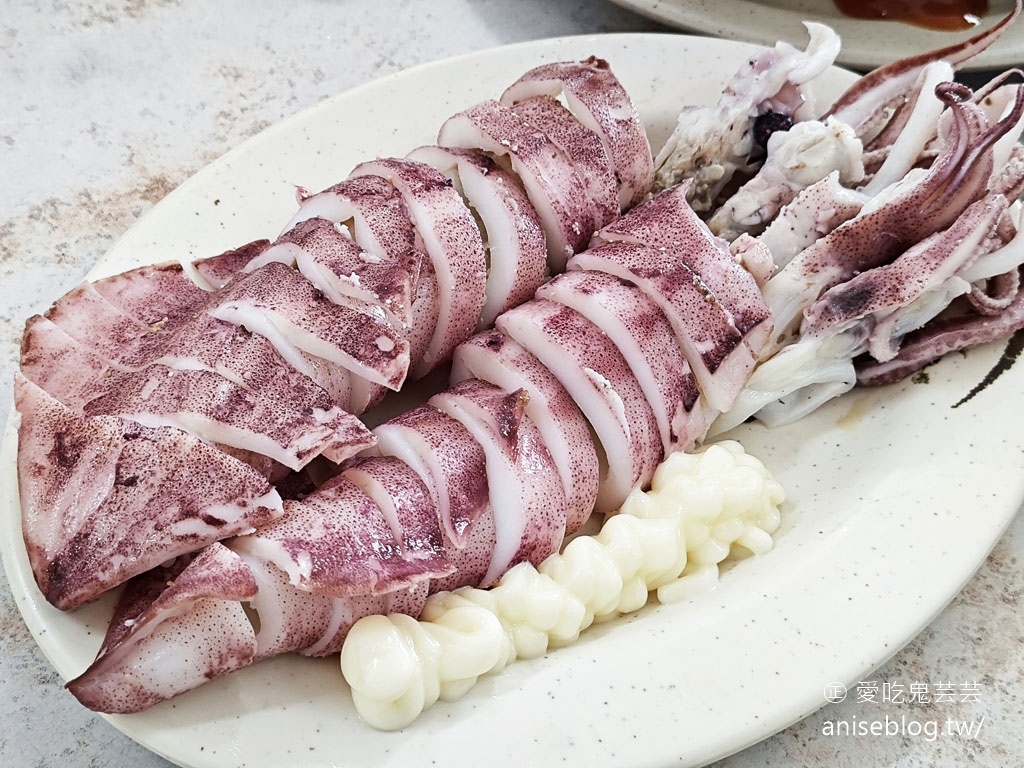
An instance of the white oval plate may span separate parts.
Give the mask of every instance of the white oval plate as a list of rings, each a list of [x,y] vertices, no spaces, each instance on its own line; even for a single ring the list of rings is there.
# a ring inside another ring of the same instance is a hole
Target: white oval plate
[[[841,14],[831,0],[611,0],[617,4],[669,25],[732,39],[772,45],[778,40],[800,39],[803,19],[812,19],[828,24],[842,36],[843,46],[839,62],[860,69],[871,69],[899,58],[950,45],[969,36],[973,32],[942,32],[897,22],[854,19]],[[971,70],[1020,66],[1024,58],[1024,24],[1019,22],[1005,32],[996,44],[965,68]],[[992,0],[988,13],[982,19],[982,26],[987,27],[1004,17],[1013,7],[1013,0]]]
[[[290,656],[255,665],[138,715],[109,718],[117,728],[154,751],[184,766],[206,767],[477,765],[680,765],[706,762],[760,740],[823,705],[823,688],[833,680],[850,684],[885,660],[928,623],[968,580],[1013,516],[1024,493],[1020,463],[1024,440],[1019,417],[1024,368],[1018,365],[960,408],[950,408],[996,363],[1002,347],[995,345],[946,360],[928,371],[929,382],[854,393],[799,424],[773,432],[745,426],[737,434],[776,474],[790,494],[775,551],[728,570],[716,591],[684,604],[652,608],[586,632],[580,643],[484,680],[457,704],[440,703],[402,733],[379,733],[362,724],[352,707],[336,658],[313,660]],[[722,85],[752,49],[744,44],[673,35],[613,35],[533,42],[432,64],[370,83],[271,128],[187,181],[130,230],[97,266],[93,278],[144,262],[214,254],[257,237],[274,236],[294,212],[293,183],[320,189],[344,177],[353,165],[370,156],[400,154],[429,141],[445,116],[485,98],[494,97],[524,70],[542,61],[601,56],[608,59],[637,102],[659,147],[682,104],[714,101]],[[12,421],[3,443],[2,553],[12,590],[39,645],[65,679],[77,675],[90,663],[104,633],[110,600],[65,615],[45,603],[34,585],[21,541]],[[827,83],[829,99],[852,77],[836,69]]]

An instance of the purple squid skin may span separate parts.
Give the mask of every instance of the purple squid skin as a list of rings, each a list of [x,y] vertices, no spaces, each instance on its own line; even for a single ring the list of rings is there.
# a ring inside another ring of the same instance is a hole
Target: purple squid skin
[[[806,337],[825,336],[875,313],[898,310],[909,304],[926,290],[953,276],[979,256],[984,242],[995,230],[1009,203],[1003,195],[991,195],[972,204],[950,227],[923,240],[889,263],[860,273],[827,291],[804,312],[801,335]]]
[[[442,552],[427,545],[427,552],[433,557],[415,557],[403,538],[398,538],[375,500],[343,471],[330,479],[302,500],[289,500],[284,503],[284,514],[277,520],[258,529],[255,533],[235,539],[232,546],[235,551],[265,559],[289,574],[292,584],[303,590],[329,596],[347,597],[388,592],[450,573],[452,568]]]
[[[586,185],[585,197],[591,208],[592,229],[598,229],[619,216],[618,188],[614,168],[604,146],[597,135],[579,122],[570,111],[554,98],[549,96],[538,96],[517,102],[512,108],[513,113],[533,125],[544,134],[571,159],[579,175]]]
[[[1008,308],[1012,303],[1021,287],[1021,277],[1018,269],[995,276],[988,280],[984,287],[973,286],[968,296],[968,301],[977,313],[983,315],[997,315]]]
[[[252,314],[267,319],[300,350],[323,358],[369,381],[396,391],[405,380],[410,365],[409,344],[406,334],[381,315],[365,311],[354,302],[338,303],[331,301],[308,280],[294,269],[277,261],[268,263],[228,284],[212,299],[209,312],[213,317],[249,327]],[[253,332],[262,333],[261,325],[248,328]]]
[[[936,50],[904,58],[878,68],[861,78],[835,101],[822,118],[834,116],[854,128],[862,138],[871,138],[869,132],[884,127],[876,121],[893,105],[902,103],[920,73],[928,64],[938,61],[945,61],[957,67],[971,60],[989,47],[1015,22],[1021,11],[1022,5],[1021,0],[1015,0],[1014,9],[994,26],[961,42]]]
[[[689,448],[705,433],[706,420],[698,402],[700,393],[696,380],[676,341],[674,330],[657,305],[634,283],[600,272],[570,271],[554,278],[538,290],[536,296],[562,304],[578,312],[608,335],[626,359],[657,419],[664,453]]]
[[[177,323],[164,323],[156,328],[149,324],[126,314],[112,304],[99,292],[94,284],[86,283],[74,289],[57,301],[42,317],[57,326],[82,346],[95,352],[102,357],[126,369],[138,369],[157,356],[154,352],[165,340],[168,331],[173,331]]]
[[[214,541],[252,530],[282,515],[281,497],[255,469],[185,433],[169,428],[148,428],[116,416],[87,418],[67,407],[19,374],[16,379],[16,404],[22,420],[19,444],[19,488],[26,545],[36,581],[49,601],[65,610],[82,605],[97,594],[174,557],[202,548]],[[68,509],[55,527],[52,508]],[[54,479],[74,483],[70,488]]]
[[[166,645],[182,644],[181,635],[174,636],[175,624],[161,620],[186,608],[194,617],[191,626],[193,634],[182,643],[193,651],[188,663],[176,669],[177,685],[194,686],[213,676],[249,665],[255,660],[257,650],[252,628],[242,606],[243,602],[256,597],[258,586],[251,570],[235,554],[215,542],[191,560],[181,560],[157,569],[129,584],[119,604],[89,675],[83,675],[68,682],[67,687],[85,705],[111,712],[126,713],[141,711],[167,697],[146,678],[127,679],[120,672],[126,651],[141,660],[157,659]]]
[[[670,251],[629,242],[612,241],[579,254],[569,261],[569,269],[602,271],[640,286],[658,305],[674,328],[677,339],[707,401],[713,410],[723,411],[732,403],[753,369],[756,359],[728,312],[698,274]]]
[[[589,425],[573,399],[554,375],[533,355],[506,335],[495,329],[476,334],[458,347],[453,358],[452,384],[471,378],[487,382],[511,392],[523,388],[531,395],[524,409],[542,434],[543,440],[560,473],[566,498],[566,534],[575,533],[588,519],[595,505],[599,482],[600,466]]]
[[[665,251],[684,263],[712,293],[748,346],[759,348],[770,335],[773,325],[770,311],[753,276],[734,259],[725,240],[714,235],[686,201],[688,182],[684,182],[636,207],[631,214],[605,226],[593,236],[591,245],[613,242],[630,242]]]
[[[577,119],[599,136],[611,161],[619,188],[620,210],[625,211],[642,201],[652,186],[654,175],[653,158],[645,130],[628,94],[612,73],[607,61],[594,57],[578,62],[558,62],[541,65],[530,70],[505,90],[500,99],[502,106],[513,106],[524,100],[543,95],[554,97],[563,95]]]
[[[212,291],[218,290],[226,285],[239,274],[243,272],[246,266],[251,263],[272,245],[271,241],[267,239],[258,239],[216,255],[196,260],[191,265],[197,276],[197,281],[204,284],[207,290]]]
[[[539,382],[546,408],[534,409],[556,429],[562,417],[577,441],[588,441],[576,464],[584,470],[573,493],[586,503],[570,523],[562,473],[545,444],[544,430],[530,419],[526,391],[466,378],[449,391],[377,427],[374,452],[402,460],[417,473],[429,503],[444,546],[437,550],[438,533],[409,537],[380,512],[370,534],[359,540],[357,527],[340,520],[373,500],[360,490],[363,502],[348,504],[332,534],[331,511],[321,505],[344,486],[354,485],[344,464],[339,478],[299,500],[286,502],[284,517],[252,534],[227,541],[227,548],[237,553],[262,586],[252,603],[261,616],[259,633],[251,639],[252,629],[230,623],[238,603],[226,598],[218,604],[204,598],[195,617],[184,611],[172,619],[162,614],[146,614],[153,623],[169,622],[198,637],[223,638],[224,625],[235,627],[229,647],[257,646],[252,655],[236,654],[228,665],[217,667],[206,650],[193,652],[204,675],[214,677],[277,652],[326,653],[337,649],[349,627],[363,615],[390,610],[417,612],[428,591],[492,582],[509,566],[523,559],[536,563],[557,549],[565,531],[581,524],[592,509],[613,509],[633,487],[647,483],[665,450],[656,417],[632,368],[606,333],[571,308],[539,297],[498,317],[498,328],[468,341],[467,347],[485,351],[475,364],[486,370],[485,359],[506,347],[497,363],[510,372],[509,382],[522,378]],[[658,285],[641,292],[636,285],[602,273],[577,272],[564,280],[583,294],[597,286],[623,286],[623,304],[640,306],[628,328],[629,344],[642,347],[654,336],[679,344],[677,333],[649,291],[676,291],[667,280],[658,281],[653,267],[647,276]],[[73,691],[108,689],[119,674],[150,653],[146,643],[130,648],[139,631],[114,645],[117,663],[101,659],[74,682]],[[664,408],[677,415],[698,407],[694,388],[662,371]],[[595,250],[629,250],[632,267],[639,270],[643,255],[666,269],[669,259],[661,249],[615,241]],[[598,447],[575,408],[589,402],[583,409],[604,444],[601,451],[609,468],[603,480],[596,475]],[[704,286],[691,311],[721,316],[723,312]],[[317,563],[308,574],[296,567],[291,579],[273,562]],[[90,697],[88,704],[99,709],[126,706],[120,698]],[[168,682],[154,669],[150,688],[166,699]],[[492,497],[489,482],[504,477],[500,498]],[[412,523],[426,526],[426,509],[412,515]],[[369,458],[351,460],[355,472],[364,471]],[[198,678],[186,677],[174,694],[193,686]],[[725,321],[728,326],[742,349],[744,337]],[[318,510],[314,520],[303,521],[306,510]],[[278,541],[273,547],[262,547],[261,538]],[[348,537],[341,553],[334,545]],[[546,381],[537,368],[549,368]],[[155,626],[149,632],[170,632]]]
[[[374,450],[382,455],[398,457],[415,468],[422,467],[421,478],[429,489],[445,535],[457,548],[461,548],[473,527],[485,510],[488,500],[484,451],[465,427],[432,405],[423,404],[392,419],[376,428],[377,442]]]
[[[375,501],[389,526],[398,548],[406,558],[434,560],[443,557],[444,537],[428,488],[416,472],[403,462],[392,457],[380,456],[366,456],[347,461],[344,475]],[[440,570],[445,570],[443,564],[439,563]]]
[[[359,164],[349,175],[354,178],[370,175],[381,176],[393,184],[401,193],[410,216],[433,266],[438,286],[438,313],[436,326],[418,370],[425,372],[449,360],[454,347],[474,331],[485,301],[486,264],[484,247],[480,231],[470,211],[448,178],[435,169],[423,163],[407,159],[385,158]]]
[[[864,386],[880,386],[899,382],[948,354],[1004,338],[1024,328],[1024,291],[1018,291],[1012,302],[997,315],[972,314],[950,318],[941,318],[906,336],[896,356],[885,362],[867,360],[857,365],[857,384]]]
[[[299,192],[300,209],[286,228],[284,236],[306,219],[317,217],[339,224],[350,221],[352,239],[360,248],[381,258],[404,266],[410,271],[411,285],[410,329],[409,340],[412,371],[414,376],[426,368],[424,360],[438,321],[439,305],[439,288],[430,257],[423,250],[424,246],[411,219],[401,193],[385,178],[373,174],[348,178],[316,194],[303,190]]]
[[[537,211],[547,238],[549,267],[554,271],[561,271],[568,256],[584,248],[591,234],[598,226],[587,197],[587,185],[570,157],[532,124],[509,108],[492,100],[483,102],[448,119],[439,130],[437,141],[443,147],[482,150],[499,157],[506,156],[513,170],[522,180],[528,196]]]
[[[985,195],[994,169],[992,148],[1005,134],[1016,126],[1024,113],[1024,87],[1018,87],[1012,107],[1007,115],[991,126],[980,108],[970,102],[970,92],[958,84],[946,83],[937,88],[937,94],[947,103],[954,117],[954,128],[946,147],[921,177],[906,185],[884,205],[844,223],[803,251],[771,279],[765,287],[764,296],[775,314],[775,330],[781,340],[796,330],[800,313],[824,292],[859,273],[887,263],[913,244],[951,225],[969,205]]]
[[[609,469],[600,483],[596,505],[597,511],[608,512],[619,506],[633,487],[648,483],[662,454],[658,427],[653,412],[628,364],[618,349],[598,327],[574,310],[544,299],[536,299],[499,316],[496,327],[532,353],[555,375],[577,403],[596,431]]]
[[[194,264],[144,267],[83,288],[29,327],[25,364],[83,410],[60,413],[87,431],[124,424],[124,414],[155,426],[130,426],[134,449],[156,434],[169,459],[197,442],[229,468],[239,463],[242,477],[220,482],[250,517],[233,529],[207,510],[205,523],[235,547],[209,544],[207,534],[189,546],[199,554],[159,550],[162,560],[179,555],[175,568],[134,576],[97,662],[70,686],[90,707],[132,712],[227,671],[283,651],[317,654],[336,652],[349,626],[363,614],[392,610],[418,612],[430,584],[472,583],[522,557],[539,560],[557,546],[566,527],[563,472],[546,450],[544,432],[530,418],[524,395],[502,397],[501,418],[473,417],[505,440],[509,478],[522,471],[538,481],[520,483],[530,532],[500,563],[492,552],[508,527],[486,493],[487,456],[463,424],[429,405],[424,412],[445,420],[425,442],[439,452],[460,445],[458,460],[433,467],[446,480],[385,471],[388,456],[360,456],[320,488],[286,479],[287,505],[272,491],[237,490],[244,479],[268,489],[267,478],[237,455],[275,477],[284,467],[303,468],[318,454],[338,463],[376,439],[352,415],[328,406],[334,398],[359,411],[375,399],[375,388],[395,387],[448,358],[456,342],[474,332],[485,298],[486,259],[479,227],[449,179],[415,160],[391,158],[361,164],[350,178],[316,195],[299,188],[300,210],[276,240],[260,239]],[[508,194],[507,215],[529,214],[529,206],[572,209],[571,215],[554,218],[556,266],[587,243],[593,231],[617,214],[616,193],[630,205],[647,192],[652,161],[640,118],[604,61],[594,60],[537,69],[522,81],[524,96],[495,111],[515,117],[515,101],[522,103],[513,128],[535,141],[541,121],[554,137],[534,157],[546,169],[555,169],[565,184],[547,186],[544,200]],[[590,513],[598,488],[597,453],[584,422],[548,383],[546,413],[569,418],[581,460],[563,465],[582,470],[574,480],[574,528]],[[173,671],[115,690],[133,663],[153,663],[163,644],[194,635],[193,662],[177,680]],[[235,536],[256,528],[248,544],[277,535],[275,558],[318,561],[294,580]],[[371,514],[366,538],[348,521],[331,523],[331,502]],[[66,360],[82,361],[90,375],[76,392],[51,367]],[[305,423],[303,440],[288,440],[289,405],[320,426]],[[646,454],[660,453],[649,413],[641,421]],[[634,402],[642,397],[626,366],[616,369]],[[344,555],[322,546],[327,533],[348,540]],[[561,91],[581,125],[562,106],[536,89]],[[177,478],[162,489],[161,503],[187,486]],[[409,437],[427,421],[386,426]],[[519,355],[515,363],[532,382],[543,378]],[[450,515],[438,517],[432,490],[448,500]],[[282,361],[309,379],[299,390]],[[252,626],[242,601],[259,613],[259,631]],[[451,406],[477,382],[444,397]],[[526,299],[526,288],[516,283],[514,302]],[[166,593],[155,589],[170,577],[176,582]],[[492,178],[514,177],[494,164]],[[360,264],[365,251],[383,262]],[[508,145],[510,136],[498,130],[495,141]],[[97,596],[83,590],[76,602]]]
[[[365,250],[346,234],[343,228],[327,219],[314,217],[298,223],[281,235],[271,248],[261,254],[259,259],[248,263],[246,271],[252,271],[254,266],[274,259],[294,267],[336,304],[344,304],[348,298],[362,302],[362,307],[384,315],[393,326],[407,330],[412,323],[411,310],[414,276],[418,277],[420,266],[416,257],[410,254],[405,258],[383,258]]]
[[[566,532],[566,494],[557,470],[545,445],[540,431],[524,411],[530,394],[521,389],[510,392],[482,381],[468,379],[431,398],[429,402],[465,426],[484,449],[486,457],[485,468],[489,493],[489,511],[495,522],[495,540],[487,570],[477,583],[482,587],[493,586],[505,572],[518,563],[529,562],[537,564],[559,548]]]
[[[370,537],[376,543],[345,559],[345,567],[330,575],[331,553],[319,558],[325,581],[296,586],[237,539],[225,546],[213,545],[186,566],[180,590],[182,602],[195,598],[198,626],[208,639],[191,671],[210,678],[278,652],[327,653],[337,649],[350,623],[362,615],[393,609],[415,613],[429,589],[487,580],[502,525],[486,484],[470,480],[487,476],[489,457],[464,423],[429,405],[377,430],[381,436],[391,428],[395,447],[403,438],[433,430],[426,441],[435,457],[449,457],[418,478],[427,496],[460,492],[463,497],[447,499],[451,509],[446,520],[440,515],[436,534],[424,526],[425,536],[405,535],[410,529],[382,515]],[[729,279],[713,284],[723,274],[689,263],[678,266],[678,254],[665,255],[663,248],[678,248],[695,234],[659,241],[651,219],[643,236],[637,231],[609,229],[609,241],[594,250],[613,275],[623,270],[627,280],[646,283],[647,298],[661,308],[673,307],[677,340],[687,339],[709,374],[727,371],[726,382],[715,398],[717,407],[728,407],[730,386],[741,385],[757,357],[760,341],[768,337],[770,314],[740,290],[735,307],[725,300]],[[580,372],[593,384],[603,381],[628,411],[626,435],[632,482],[642,484],[665,449],[657,421],[632,368],[597,329],[580,314],[542,298],[504,315],[498,326],[554,368],[552,349],[573,360],[577,370],[571,379],[563,373],[562,387],[582,388]],[[944,181],[921,194],[914,204],[932,214],[935,207],[966,207],[982,178],[991,176],[992,162],[986,154],[1004,121],[987,133],[984,121],[951,90],[946,94],[957,108],[961,138],[943,164]],[[89,706],[129,711],[169,696],[163,688],[154,699],[152,691],[130,692],[126,704],[124,692],[114,693],[119,663],[127,663],[132,653],[132,636],[123,623],[113,631],[96,664],[71,686],[79,693],[101,684],[106,693],[88,698]],[[514,456],[529,450],[519,441],[530,432],[541,450],[544,442],[543,431],[531,424],[522,395],[513,390],[491,398],[491,419],[478,419],[489,424],[494,449]],[[271,618],[270,607],[259,636],[246,622],[235,622],[241,600],[268,602],[271,595],[281,596],[280,616]],[[536,541],[524,543],[511,558],[538,559],[556,544],[539,540],[558,528],[548,509],[538,504],[537,514],[543,518]],[[556,224],[567,244],[601,219],[593,206],[578,207]],[[161,631],[159,596],[151,604],[141,599],[130,608],[146,615],[136,634]],[[434,402],[450,410],[471,393],[487,393],[488,386],[467,378],[454,393],[442,394]],[[326,497],[349,481],[344,478],[286,506],[290,509],[319,505],[318,492]],[[641,267],[643,258],[654,259],[661,269],[673,267],[675,281],[661,280],[654,270]],[[385,567],[381,563],[394,564],[395,583],[375,580]],[[691,338],[702,331],[715,341],[710,353]],[[345,585],[361,584],[349,592],[346,587],[332,591],[323,585],[336,576]],[[554,490],[557,470],[549,455],[546,479]],[[319,542],[306,541],[292,552],[297,556],[317,548]],[[219,640],[228,658],[213,658],[208,649]],[[882,223],[887,224],[913,218],[905,210]],[[680,386],[676,395],[681,403],[692,398],[692,392]],[[570,263],[577,268],[589,267],[586,256]],[[512,93],[536,96],[535,85]],[[189,588],[193,581],[212,586],[205,591]],[[551,79],[566,88],[564,71]],[[532,76],[536,82],[548,82],[543,71]],[[267,525],[258,536],[288,523]],[[937,214],[927,226],[943,227]],[[642,337],[643,322],[638,319],[634,332]],[[254,595],[246,572],[259,586]],[[678,320],[682,312],[692,321],[685,325]],[[180,690],[199,678],[192,674]],[[444,337],[448,347],[447,329],[433,338]],[[423,515],[417,514],[411,523],[423,522]],[[1024,109],[1020,98],[1014,112]],[[587,282],[581,276],[567,282]],[[618,456],[606,456],[606,460],[624,460]],[[605,494],[598,503],[610,502]],[[444,549],[436,548],[440,536]],[[175,592],[162,598],[170,602]]]
[[[456,179],[467,202],[481,222],[487,253],[488,266],[484,305],[478,321],[478,328],[490,327],[498,314],[529,299],[536,288],[547,279],[547,244],[539,216],[518,179],[506,170],[494,159],[481,151],[422,145],[408,154],[407,158],[428,164],[451,178]]]

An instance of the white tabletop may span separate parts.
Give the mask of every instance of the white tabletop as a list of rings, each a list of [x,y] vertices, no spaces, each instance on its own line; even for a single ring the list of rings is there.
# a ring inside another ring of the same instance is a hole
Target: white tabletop
[[[10,411],[12,379],[24,320],[80,281],[90,265],[141,215],[195,171],[266,126],[355,85],[422,62],[512,42],[569,34],[660,29],[655,24],[600,0],[372,0],[217,0],[109,0],[105,2],[14,0],[0,16],[0,294],[4,310],[0,315],[0,414]],[[1024,587],[1024,526],[1020,515],[984,565],[953,603],[918,637],[872,676],[880,690],[874,704],[855,695],[720,763],[724,766],[1011,765],[1024,764],[1022,644],[1024,615],[1019,606]],[[150,768],[168,765],[77,704],[40,652],[23,624],[5,584],[0,587],[0,765],[12,768],[35,766]],[[944,712],[939,705],[882,699],[882,689],[910,692],[910,685],[940,680],[977,683],[976,694],[984,719],[977,737],[901,729],[898,734],[830,735],[835,722],[938,720],[945,729]]]

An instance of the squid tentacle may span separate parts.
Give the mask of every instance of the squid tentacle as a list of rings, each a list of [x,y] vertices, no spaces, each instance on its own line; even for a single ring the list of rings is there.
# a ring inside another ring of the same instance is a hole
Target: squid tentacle
[[[1022,0],[1016,0],[1013,10],[993,27],[959,43],[933,51],[902,59],[874,70],[860,79],[835,101],[825,116],[834,116],[855,128],[864,140],[870,141],[874,136],[863,136],[871,117],[902,101],[923,68],[936,61],[947,61],[955,68],[965,64],[989,48],[1016,20],[1022,9]],[[876,126],[877,133],[882,129]]]

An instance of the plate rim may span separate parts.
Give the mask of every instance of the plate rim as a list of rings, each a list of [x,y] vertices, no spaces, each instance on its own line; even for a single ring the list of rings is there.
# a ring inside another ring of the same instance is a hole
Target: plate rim
[[[659,22],[679,29],[770,46],[780,39],[792,39],[800,34],[809,13],[785,8],[776,8],[758,0],[660,0],[611,0],[616,4]],[[888,63],[897,58],[952,44],[974,32],[937,32],[899,22],[830,17],[814,19],[832,27],[843,38],[843,46],[837,62],[845,66],[866,71]],[[1018,20],[1015,26],[1006,32],[997,44],[963,67],[961,71],[975,71],[1019,66],[1024,59],[1024,21]],[[990,13],[982,19],[986,28],[1005,15]],[[905,49],[901,49],[903,40],[910,36]],[[750,24],[752,17],[761,24]]]

